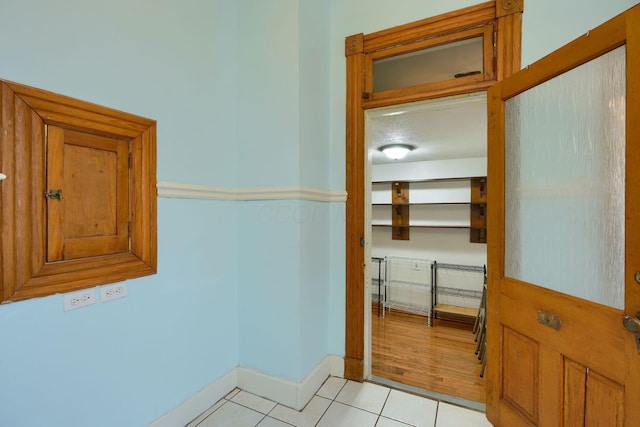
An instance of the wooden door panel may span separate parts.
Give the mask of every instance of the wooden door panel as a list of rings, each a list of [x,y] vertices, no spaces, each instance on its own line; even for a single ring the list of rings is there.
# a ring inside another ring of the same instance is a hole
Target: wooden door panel
[[[586,389],[585,417],[585,427],[607,426],[616,427],[624,425],[624,387],[600,375],[594,371],[588,370],[587,377],[585,385]]]
[[[588,367],[599,367],[602,374],[619,382],[624,382],[625,362],[624,352],[625,340],[630,337],[622,331],[621,313],[617,310],[511,279],[504,279],[505,283],[509,283],[500,304],[500,309],[504,318],[502,324],[536,341],[542,343],[551,350],[568,357]],[[557,315],[561,322],[560,330],[555,330],[538,322],[539,311]],[[612,329],[619,333],[611,333]]]
[[[117,156],[115,152],[73,145],[65,143],[64,152],[64,198],[66,215],[63,224],[65,238],[77,238],[115,235],[117,231],[116,207],[117,187],[115,178],[117,171]],[[93,221],[86,221],[89,217]]]
[[[586,396],[586,388],[587,370],[584,366],[567,359],[564,362],[564,396],[563,400],[564,424],[565,427],[584,427],[584,420]]]
[[[503,397],[504,401],[520,411],[529,421],[538,422],[538,385],[539,381],[538,374],[538,343],[524,335],[505,327],[503,333]]]
[[[62,189],[62,200],[48,199],[48,262],[125,253],[129,251],[129,141],[49,126],[48,131],[48,189]]]

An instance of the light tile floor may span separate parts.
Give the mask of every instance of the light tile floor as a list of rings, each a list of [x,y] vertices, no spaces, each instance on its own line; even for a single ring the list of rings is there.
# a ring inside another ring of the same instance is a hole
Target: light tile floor
[[[297,411],[239,389],[234,390],[186,426],[189,427],[314,427],[452,427],[491,427],[484,413],[478,412],[371,383],[359,383],[335,377],[329,377],[302,411]]]

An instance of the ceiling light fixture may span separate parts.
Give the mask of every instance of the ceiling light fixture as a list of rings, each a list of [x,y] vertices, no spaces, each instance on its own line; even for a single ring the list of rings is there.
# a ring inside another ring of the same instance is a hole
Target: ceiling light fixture
[[[382,152],[389,158],[395,160],[399,160],[405,157],[408,153],[416,148],[414,145],[406,144],[390,144],[382,146],[377,149]]]

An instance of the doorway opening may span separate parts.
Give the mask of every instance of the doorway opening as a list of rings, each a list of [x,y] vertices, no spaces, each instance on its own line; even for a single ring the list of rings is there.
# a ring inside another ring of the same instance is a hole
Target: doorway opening
[[[466,94],[373,109],[365,111],[365,138],[367,150],[367,231],[365,255],[368,260],[366,306],[372,308],[367,326],[367,360],[365,378],[416,391],[425,390],[437,398],[482,409],[485,399],[484,382],[474,327],[483,291],[486,256],[486,239],[477,239],[479,231],[486,234],[486,224],[473,224],[474,207],[486,209],[486,202],[472,204],[471,189],[473,180],[486,179],[487,128],[485,92]],[[410,146],[410,151],[401,159],[391,159],[379,149],[395,143]],[[405,199],[394,203],[394,193],[398,184],[406,188]],[[398,227],[393,216],[406,215],[406,224]]]

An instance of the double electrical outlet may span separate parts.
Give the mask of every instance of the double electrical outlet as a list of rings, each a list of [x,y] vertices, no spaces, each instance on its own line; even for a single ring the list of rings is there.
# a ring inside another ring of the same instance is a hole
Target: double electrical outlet
[[[96,295],[95,288],[92,288],[70,293],[64,295],[64,311],[67,311],[86,306],[91,305],[96,303]],[[127,295],[127,283],[125,282],[118,283],[102,286],[100,288],[100,301],[104,302],[123,297]]]

